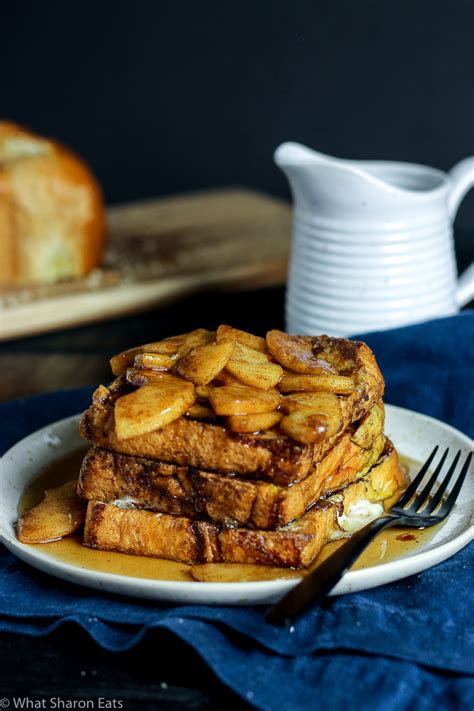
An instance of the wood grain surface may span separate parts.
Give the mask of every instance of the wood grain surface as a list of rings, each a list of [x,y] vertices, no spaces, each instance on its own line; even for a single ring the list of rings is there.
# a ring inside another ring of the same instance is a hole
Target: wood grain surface
[[[144,201],[108,208],[108,246],[103,267],[82,279],[33,288],[11,290],[0,294],[0,341],[117,317],[151,308],[182,296],[207,289],[238,289],[283,284],[286,278],[291,227],[291,213],[289,205],[281,200],[247,190],[216,190]]]

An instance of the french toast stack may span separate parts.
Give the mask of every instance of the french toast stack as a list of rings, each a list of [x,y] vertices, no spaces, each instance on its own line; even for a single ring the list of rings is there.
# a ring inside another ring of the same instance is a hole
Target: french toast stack
[[[361,342],[326,337],[296,337],[273,329],[263,338],[222,325],[214,333],[202,329],[125,351],[110,360],[115,379],[109,387],[99,387],[81,421],[81,434],[93,444],[82,464],[77,494],[88,502],[83,544],[94,548],[162,558],[188,563],[246,563],[299,568],[308,567],[328,540],[349,534],[376,514],[382,513],[384,502],[399,495],[407,481],[394,447],[384,435],[383,379],[371,350]]]

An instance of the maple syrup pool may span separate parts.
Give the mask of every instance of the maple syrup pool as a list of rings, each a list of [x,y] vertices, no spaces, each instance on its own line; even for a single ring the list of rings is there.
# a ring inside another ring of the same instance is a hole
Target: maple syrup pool
[[[210,582],[251,582],[302,576],[304,571],[263,566],[235,564],[210,564],[193,566],[166,560],[91,549],[81,544],[81,534],[75,534],[53,542],[33,545],[35,549],[65,563],[78,567],[101,572],[148,579],[189,582],[199,580]],[[414,553],[433,538],[440,526],[421,530],[398,527],[388,529],[380,533],[353,565],[352,570],[362,569],[397,560]],[[43,469],[24,491],[19,504],[18,515],[40,503],[43,498],[45,490],[57,487],[78,477],[79,472],[87,447],[83,447],[62,458],[53,461]],[[326,544],[308,571],[312,570],[344,543],[343,539]],[[416,462],[402,456],[401,461],[413,473],[421,466]]]

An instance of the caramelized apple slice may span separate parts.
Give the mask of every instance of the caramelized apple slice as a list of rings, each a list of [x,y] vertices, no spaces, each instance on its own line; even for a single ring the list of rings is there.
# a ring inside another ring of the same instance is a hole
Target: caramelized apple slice
[[[215,339],[215,332],[212,332],[205,329],[197,329],[181,336],[182,342],[179,346],[176,351],[178,358],[185,356],[189,351],[196,347],[212,343]]]
[[[159,383],[146,385],[135,391],[118,399],[115,404],[115,425],[117,437],[123,439],[141,435],[163,427],[183,415],[196,400],[193,383],[170,376]]]
[[[217,415],[238,415],[255,414],[275,411],[279,404],[281,397],[277,390],[258,390],[248,386],[240,385],[233,385],[211,388],[209,396],[210,403]]]
[[[143,347],[142,352],[158,353],[164,355],[179,357],[185,355],[188,351],[197,346],[212,342],[215,334],[205,329],[196,329],[190,332],[170,337]]]
[[[218,374],[212,383],[212,385],[230,385],[241,384],[240,381],[228,372],[226,368]]]
[[[286,413],[291,414],[296,412],[303,413],[310,415],[322,415],[325,419],[327,436],[332,436],[339,430],[341,423],[341,407],[338,397],[332,393],[324,393],[298,393],[286,396],[281,403],[281,409]]]
[[[194,419],[215,419],[215,415],[214,411],[210,408],[199,403],[195,403],[186,413],[186,417],[187,416]]]
[[[219,343],[213,343],[206,345],[196,347],[189,351],[185,356],[181,358],[176,365],[175,370],[180,376],[200,386],[209,384],[224,368],[231,357],[234,350],[234,344],[230,341]]]
[[[58,488],[50,489],[45,492],[45,497],[42,502],[22,515],[17,522],[17,534],[20,542],[30,544],[44,543],[62,538],[73,533],[83,525],[85,518],[86,504],[77,496],[77,479],[66,483]]]
[[[132,348],[122,352],[112,357],[109,362],[111,367],[112,373],[117,376],[125,372],[127,368],[133,365],[135,357],[142,352],[144,346],[140,346],[138,347]]]
[[[266,348],[266,344],[265,339],[227,325],[220,325],[217,330],[216,335],[216,340],[218,343],[226,341],[236,342],[258,351],[265,352]]]
[[[319,412],[334,411],[339,417],[341,411],[338,396],[332,393],[322,392],[297,392],[285,396],[281,402],[281,408],[285,413],[290,413],[298,409],[311,409]]]
[[[191,332],[168,338],[156,342],[150,343],[124,351],[111,358],[110,363],[113,374],[118,375],[124,373],[127,368],[133,365],[136,356],[142,353],[155,353],[172,357],[174,362],[179,357],[185,355],[188,351],[197,346],[212,342],[215,334],[205,329],[197,329]]]
[[[194,337],[195,331],[187,333],[169,337],[160,341],[156,342],[145,348],[146,352],[152,352],[164,355],[174,356],[176,358],[178,353],[186,341],[190,337]]]
[[[103,385],[99,385],[93,393],[92,398],[93,404],[98,407],[102,407],[110,398],[110,388],[108,388]]]
[[[209,399],[210,388],[206,385],[207,386],[196,386],[195,391],[197,398],[201,400],[206,401]]]
[[[267,355],[241,344],[235,343],[234,352],[226,367],[228,372],[240,381],[246,385],[261,389],[270,389],[276,386],[283,374],[283,370],[280,365],[269,361]]]
[[[291,336],[279,330],[272,330],[267,333],[266,338],[267,348],[276,360],[284,367],[292,371],[305,374],[318,373],[333,373],[335,372],[331,365],[326,361],[314,355],[312,347],[312,338],[305,336]]]
[[[278,385],[279,390],[284,393],[301,391],[306,392],[329,392],[341,394],[349,394],[355,391],[355,385],[353,380],[349,377],[329,374],[311,375],[302,375],[285,372],[282,377]]]
[[[277,411],[276,411],[257,414],[241,415],[232,415],[227,418],[227,424],[232,431],[242,433],[254,433],[270,429],[279,423],[283,415]]]
[[[126,372],[126,378],[127,382],[137,387],[141,387],[148,384],[153,384],[162,383],[168,381],[174,382],[177,379],[167,371],[161,371],[146,369],[128,368]]]
[[[327,436],[328,428],[328,419],[326,415],[315,413],[304,409],[302,410],[296,410],[282,418],[280,425],[281,430],[287,435],[293,439],[304,444],[312,444],[321,440]]]
[[[175,355],[168,355],[157,353],[145,352],[135,356],[134,363],[134,367],[161,371],[166,371],[171,369],[176,362],[177,356]]]

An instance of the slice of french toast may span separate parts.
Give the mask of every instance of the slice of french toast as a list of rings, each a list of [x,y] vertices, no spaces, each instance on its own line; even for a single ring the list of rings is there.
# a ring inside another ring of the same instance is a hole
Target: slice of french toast
[[[390,443],[379,461],[362,480],[347,487],[340,493],[326,499],[321,499],[301,518],[274,531],[227,527],[204,521],[90,500],[88,506],[83,543],[89,547],[143,556],[159,557],[186,563],[245,563],[300,568],[310,565],[326,542],[337,537],[348,535],[353,528],[355,513],[359,525],[369,520],[359,515],[364,506],[368,514],[382,514],[382,506],[373,506],[398,496],[407,484],[407,476],[393,448]]]
[[[209,370],[216,355],[208,350],[226,344],[212,341],[213,335],[206,332],[206,344],[179,358],[171,367],[172,357],[162,353],[141,353],[132,348],[133,361],[139,368],[126,369],[109,388],[101,386],[94,395],[93,402],[81,419],[81,434],[95,445],[113,451],[212,472],[237,474],[246,478],[263,479],[282,486],[304,479],[329,450],[338,442],[350,424],[361,420],[383,396],[384,382],[372,352],[364,343],[327,337],[290,337],[280,332],[268,332],[267,340],[244,334],[256,340],[252,349],[236,341],[234,354],[218,352],[220,368],[224,356],[231,360],[208,386],[195,386],[196,405],[191,405],[191,382],[182,377],[194,378]],[[115,373],[130,364],[132,356],[127,352],[116,357]],[[198,367],[192,359],[192,353],[205,350],[208,361]],[[288,354],[277,339],[282,337],[296,340]],[[171,391],[170,399],[175,419],[167,421],[170,409],[165,408],[167,387]],[[293,355],[300,348],[308,350],[307,362]],[[150,369],[150,363],[158,368],[172,367],[174,374]],[[285,367],[278,365],[268,348],[277,353]],[[165,350],[164,341],[147,346]],[[250,386],[238,381],[237,377],[258,385]],[[288,365],[301,370],[288,371]],[[276,387],[269,387],[279,377]],[[162,410],[157,415],[156,402]],[[186,386],[176,382],[180,377]],[[275,375],[273,367],[280,369]]]
[[[201,517],[220,523],[264,529],[276,529],[303,515],[318,499],[344,487],[363,476],[379,459],[385,446],[383,404],[379,402],[357,426],[350,426],[337,443],[313,469],[307,477],[289,487],[282,487],[269,482],[245,480],[237,476],[230,476],[118,453],[94,446],[85,457],[79,478],[78,493],[82,499],[109,502],[120,500],[132,502],[135,506],[153,511],[197,518]]]

